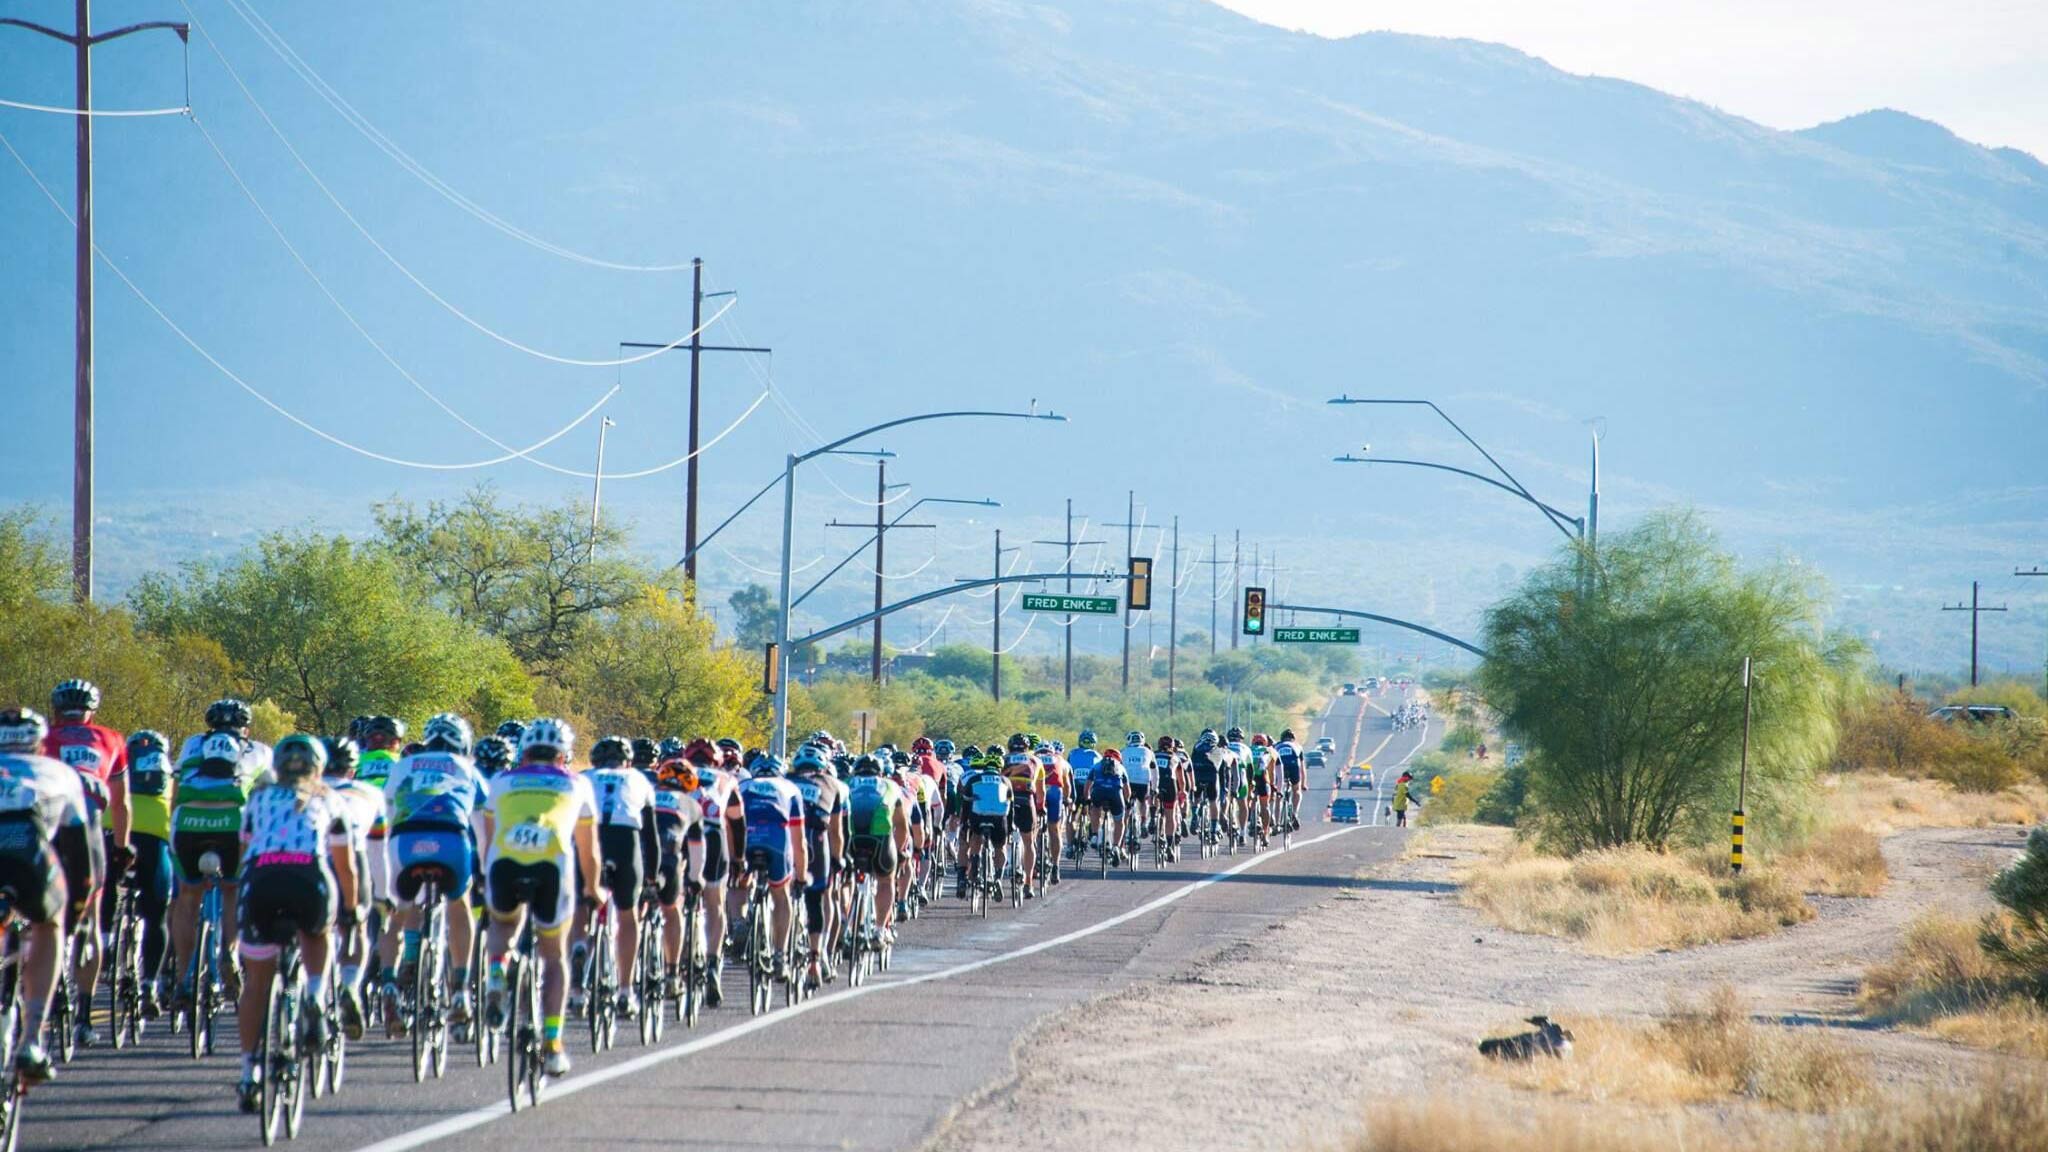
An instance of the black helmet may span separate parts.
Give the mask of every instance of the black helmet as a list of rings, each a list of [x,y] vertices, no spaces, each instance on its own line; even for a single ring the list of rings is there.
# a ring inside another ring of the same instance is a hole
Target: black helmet
[[[371,718],[365,727],[365,736],[373,742],[380,739],[393,743],[402,742],[407,734],[407,728],[403,721],[389,715],[379,715]]]
[[[507,719],[497,726],[495,733],[496,737],[507,742],[511,747],[516,747],[524,733],[526,725],[522,721],[515,719]]]
[[[503,738],[495,735],[478,740],[473,749],[473,757],[477,768],[487,776],[492,775],[511,767],[514,756],[513,747]]]
[[[205,715],[205,722],[209,730],[246,729],[251,725],[253,718],[250,708],[245,702],[235,698],[223,698],[209,706]]]
[[[70,713],[84,713],[96,711],[101,705],[101,690],[89,681],[82,679],[67,679],[53,689],[51,697],[51,710],[60,717]]]
[[[1234,726],[1229,728],[1225,735],[1225,739],[1230,742],[1242,742],[1244,738],[1243,730],[1239,727]]]
[[[595,767],[610,767],[628,763],[632,753],[630,742],[622,736],[612,735],[600,738],[592,746],[589,753],[590,763]]]
[[[853,770],[856,775],[878,775],[884,770],[881,760],[873,755],[862,755],[855,762]]]
[[[631,742],[631,759],[635,767],[650,768],[656,764],[659,757],[656,743],[648,737],[634,737]]]
[[[662,739],[656,747],[657,761],[665,761],[683,756],[689,746],[680,736],[670,736]]]
[[[1020,753],[1029,751],[1030,745],[1025,734],[1019,733],[1011,735],[1007,743],[1007,750],[1012,753]]]
[[[163,753],[168,751],[167,739],[162,733],[149,729],[142,729],[130,735],[126,744],[128,758],[132,762],[152,752]]]
[[[1292,741],[1296,739],[1296,735],[1290,727],[1289,729],[1283,729],[1279,740],[1286,741]]]
[[[367,715],[359,715],[352,718],[349,722],[346,729],[346,736],[360,746],[367,738],[367,729],[372,718]]]
[[[978,746],[970,744],[965,747],[961,752],[961,759],[965,762],[971,764],[981,756],[981,750]]]
[[[327,764],[323,774],[329,777],[345,778],[353,776],[358,764],[360,749],[354,740],[347,736],[325,738],[324,743],[327,755]]]

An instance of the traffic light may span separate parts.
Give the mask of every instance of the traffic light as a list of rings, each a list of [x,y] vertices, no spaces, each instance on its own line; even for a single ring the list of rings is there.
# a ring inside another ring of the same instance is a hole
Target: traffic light
[[[778,645],[772,641],[765,644],[763,689],[764,693],[772,696],[777,693],[779,676],[780,655]]]
[[[1266,590],[1261,587],[1245,587],[1242,614],[1242,632],[1248,636],[1259,636],[1265,634],[1265,604]]]
[[[1127,611],[1132,612],[1151,610],[1151,598],[1152,558],[1130,558],[1130,578],[1127,584]]]

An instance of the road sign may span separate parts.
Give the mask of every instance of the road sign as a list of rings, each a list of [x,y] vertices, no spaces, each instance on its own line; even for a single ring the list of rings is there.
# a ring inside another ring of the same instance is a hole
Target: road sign
[[[1054,594],[1027,594],[1022,597],[1023,610],[1080,614],[1116,615],[1120,609],[1119,598],[1112,596],[1070,596]]]
[[[1356,628],[1321,628],[1281,627],[1273,629],[1272,638],[1276,643],[1333,643],[1354,644],[1360,641],[1360,630]]]
[[[1262,587],[1246,587],[1243,594],[1242,617],[1242,633],[1248,636],[1258,636],[1265,633],[1265,604],[1266,590]]]

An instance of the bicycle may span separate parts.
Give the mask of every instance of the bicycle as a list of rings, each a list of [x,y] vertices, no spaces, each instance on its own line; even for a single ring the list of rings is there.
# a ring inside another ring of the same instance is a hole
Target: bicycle
[[[506,994],[511,997],[511,1008],[506,1014],[502,1044],[506,1059],[508,1097],[511,1111],[520,1111],[523,1091],[526,1107],[537,1107],[541,1099],[544,1074],[543,1034],[541,1016],[541,963],[535,951],[535,931],[529,917],[514,950],[508,955]]]
[[[749,976],[751,1015],[759,1016],[769,1010],[772,998],[776,953],[770,942],[772,916],[767,878],[769,855],[765,849],[747,849],[746,864],[751,883],[743,919],[745,958]]]
[[[853,905],[843,927],[840,942],[850,985],[860,987],[880,961],[879,932],[875,925],[874,888],[873,877],[864,871],[855,869]]]
[[[107,971],[105,981],[109,991],[109,1016],[112,1032],[111,1043],[117,1050],[140,1042],[145,1026],[143,1012],[141,943],[143,924],[137,905],[137,894],[133,881],[121,883],[114,916],[114,932],[113,963]]]
[[[1100,869],[1098,878],[1106,878],[1118,848],[1115,837],[1108,818],[1098,815],[1094,836],[1098,850]]]
[[[0,1152],[15,1152],[26,1087],[15,1070],[15,1059],[22,1041],[21,967],[24,946],[13,909],[16,894],[12,888],[0,889],[0,929],[6,936],[4,959],[0,958],[0,1006],[0,1076],[4,1076],[4,1090],[0,1090]]]
[[[709,979],[708,960],[704,946],[699,942],[700,926],[702,919],[701,894],[694,892],[685,897],[683,941],[680,955],[683,965],[681,996],[677,1001],[678,1020],[692,1029],[698,1021],[702,1009],[705,986]]]
[[[607,899],[599,904],[593,914],[593,925],[589,937],[581,984],[586,996],[584,1014],[589,1027],[593,1054],[600,1054],[613,1046],[616,1035],[618,980],[615,946],[617,928],[611,900]],[[602,869],[604,886],[608,892],[616,871],[608,865]]]
[[[211,1054],[214,1049],[213,1019],[225,1001],[221,954],[226,945],[222,938],[222,862],[218,853],[210,850],[201,854],[199,862],[203,888],[195,947],[186,974],[186,985],[190,990],[190,1001],[185,1010],[183,1023],[189,1034],[190,1052],[195,1060]]]
[[[69,1064],[75,1055],[76,1045],[75,1025],[79,1020],[78,988],[73,967],[82,950],[97,947],[92,935],[93,926],[82,917],[72,931],[60,959],[47,1019],[56,1036],[58,1058],[61,1063]],[[90,1020],[90,1004],[83,1006],[84,1018]]]
[[[423,918],[411,988],[401,990],[400,1012],[412,1041],[412,1067],[416,1084],[424,1081],[429,1068],[437,1080],[445,1074],[449,1043],[449,998],[445,983],[447,940],[446,910],[436,866],[424,870],[419,895]]]
[[[486,1027],[477,1016],[488,980],[488,950],[486,943],[490,920],[488,911],[479,900],[475,915],[470,961],[466,976],[468,988],[472,994],[471,1003],[477,1006],[467,1027],[477,1066],[482,1069],[497,1061],[500,1047],[498,1030]]]
[[[305,978],[295,930],[280,947],[278,966],[271,985],[258,1052],[262,1089],[258,1113],[263,1145],[272,1146],[280,1121],[288,1138],[296,1138],[301,1122],[308,1079],[304,1074],[305,1055],[308,1044],[302,1012]]]
[[[324,1095],[339,1093],[345,1079],[347,1037],[338,1022],[341,1018],[341,983],[337,974],[331,974],[322,999],[322,1009],[331,1024],[327,1032],[326,1041],[313,1055],[314,1066],[310,1084],[312,1095],[316,1100]]]
[[[634,978],[638,1001],[638,1020],[641,1041],[644,1047],[659,1042],[663,1033],[667,983],[664,960],[663,939],[665,920],[664,910],[653,889],[642,892],[640,903],[640,928]]]

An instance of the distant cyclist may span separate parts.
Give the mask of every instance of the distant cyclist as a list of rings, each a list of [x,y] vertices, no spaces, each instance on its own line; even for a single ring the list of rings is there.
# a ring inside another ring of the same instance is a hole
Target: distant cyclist
[[[100,857],[102,874],[116,881],[126,874],[133,860],[126,743],[119,733],[93,721],[102,699],[99,688],[87,680],[71,679],[57,685],[50,696],[54,722],[42,752],[77,771],[90,810],[88,823],[106,831],[89,837],[89,851]],[[71,958],[81,1004],[94,1003],[101,966],[101,948],[82,948]],[[80,921],[100,925],[100,891],[70,893],[74,911],[67,921],[66,930],[74,930]],[[97,1039],[87,1012],[81,1012],[75,1027],[76,1042],[90,1047]]]
[[[48,732],[47,720],[29,708],[0,711],[0,885],[12,890],[13,913],[28,925],[18,971],[21,1004],[20,1041],[12,1072],[29,1085],[50,1080],[54,1070],[43,1043],[44,1026],[63,946],[58,924],[71,901],[70,889],[96,887],[102,877],[94,873],[87,842],[91,832],[80,774],[40,752]]]

